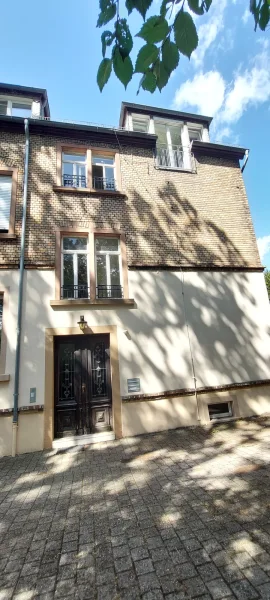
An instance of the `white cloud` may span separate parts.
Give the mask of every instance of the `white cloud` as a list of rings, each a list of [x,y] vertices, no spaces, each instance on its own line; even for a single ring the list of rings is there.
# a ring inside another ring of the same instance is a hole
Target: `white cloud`
[[[264,260],[265,256],[269,253],[270,249],[270,235],[266,236],[264,236],[260,238],[257,239],[257,241],[260,257],[262,262]]]
[[[182,110],[183,109],[189,107],[196,107],[199,113],[210,115],[214,115],[221,107],[224,101],[225,83],[221,75],[218,71],[208,71],[210,72],[196,74],[192,80],[187,80],[176,92],[174,100],[174,107]]]
[[[238,121],[249,105],[255,105],[267,101],[270,97],[270,83],[269,60],[269,50],[266,46],[262,53],[255,56],[252,68],[247,68],[243,74],[237,74],[234,81],[231,89],[227,92],[223,111],[221,115],[221,121],[230,123]]]
[[[247,8],[246,8],[242,16],[242,20],[244,24],[246,24],[251,16],[250,10]]]
[[[198,29],[199,44],[197,49],[192,55],[192,59],[194,62],[196,67],[200,67],[204,61],[204,57],[206,52],[210,47],[216,39],[221,30],[224,28],[224,20],[223,18],[225,9],[227,5],[227,0],[220,0],[212,5],[210,9],[208,18],[207,22],[199,26]]]
[[[202,72],[195,74],[193,78],[188,80],[176,91],[173,104],[175,108],[182,110],[194,108],[200,113],[207,114],[216,118],[212,128],[214,133],[221,142],[222,138],[231,137],[231,132],[230,125],[237,122],[248,108],[265,102],[270,99],[270,73],[269,69],[270,53],[270,43],[266,40],[258,40],[261,46],[260,52],[251,60],[247,68],[242,72],[238,71],[234,76],[234,80],[230,83],[226,82],[219,71],[213,70],[204,73]]]

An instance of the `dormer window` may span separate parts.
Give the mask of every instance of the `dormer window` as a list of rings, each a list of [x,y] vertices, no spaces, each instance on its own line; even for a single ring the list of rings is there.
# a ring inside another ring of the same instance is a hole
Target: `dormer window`
[[[189,128],[189,136],[190,142],[195,141],[201,141],[202,139],[202,133],[201,128]]]
[[[146,115],[137,115],[133,114],[132,117],[132,121],[133,131],[144,133],[148,133],[149,131],[150,117]]]
[[[30,118],[32,114],[32,102],[31,100],[16,98],[18,99],[8,99],[0,98],[0,115],[12,116],[15,117]]]

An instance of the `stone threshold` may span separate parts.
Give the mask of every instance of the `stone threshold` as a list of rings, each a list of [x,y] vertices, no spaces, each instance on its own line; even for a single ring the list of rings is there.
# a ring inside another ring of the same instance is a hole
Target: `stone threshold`
[[[89,444],[93,444],[102,442],[113,441],[115,440],[115,433],[112,431],[103,432],[78,436],[69,436],[62,438],[53,440],[52,445],[52,449],[64,449],[72,447],[80,446],[84,446]]]

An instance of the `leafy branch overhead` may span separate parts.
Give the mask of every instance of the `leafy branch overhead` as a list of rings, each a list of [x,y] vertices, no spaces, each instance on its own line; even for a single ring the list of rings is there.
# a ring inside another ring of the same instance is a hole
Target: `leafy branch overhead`
[[[135,73],[141,74],[138,92],[141,88],[152,93],[157,89],[162,90],[168,82],[172,72],[178,66],[181,53],[189,58],[197,46],[199,41],[192,13],[199,16],[205,14],[210,8],[213,0],[159,0],[159,14],[151,16],[146,20],[146,14],[154,0],[125,0],[123,3],[129,16],[133,11],[137,11],[144,21],[140,30],[135,36],[142,40],[143,44],[139,51],[134,65],[130,56],[133,48],[133,38],[126,18],[121,18],[120,11],[120,0],[99,0],[99,12],[97,27],[106,27],[110,22],[110,28],[103,31],[101,38],[103,59],[100,64],[97,75],[97,82],[101,92],[109,79],[113,68],[117,77],[126,88]],[[270,20],[270,0],[250,0],[249,4],[251,12],[254,18],[255,30],[259,27],[264,32]]]

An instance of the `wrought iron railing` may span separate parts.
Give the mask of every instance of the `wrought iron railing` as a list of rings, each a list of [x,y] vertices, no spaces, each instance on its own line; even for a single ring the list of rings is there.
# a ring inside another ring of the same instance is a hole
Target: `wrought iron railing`
[[[169,168],[183,170],[194,170],[194,159],[193,155],[188,147],[184,148],[180,146],[173,146],[169,147],[165,145],[158,145],[156,153],[156,163],[158,167],[165,168]]]
[[[105,286],[107,285],[98,285],[96,289],[96,297],[99,299],[105,298],[109,298],[116,299],[123,298],[123,289],[121,286],[117,285]]]
[[[83,299],[88,298],[90,297],[89,288],[87,284],[81,284],[79,285],[65,285],[61,287],[61,299],[76,299],[80,298]]]
[[[84,175],[75,175],[63,174],[62,179],[62,183],[64,187],[65,187],[86,188],[87,186],[86,176]]]
[[[114,179],[112,178],[107,178],[93,176],[93,188],[102,190],[115,191],[116,189],[116,183]]]

